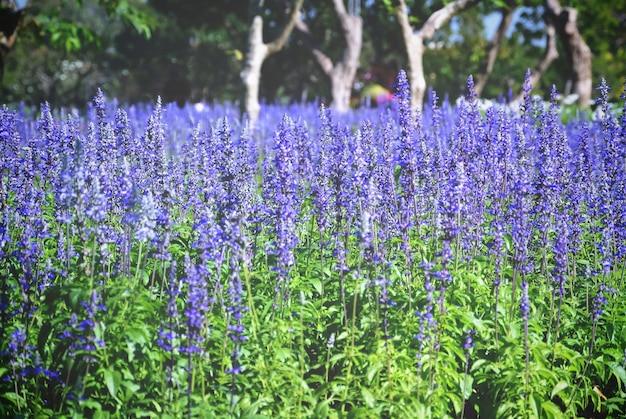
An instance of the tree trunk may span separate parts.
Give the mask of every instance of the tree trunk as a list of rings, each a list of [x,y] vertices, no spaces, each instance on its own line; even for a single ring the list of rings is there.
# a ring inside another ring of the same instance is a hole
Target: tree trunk
[[[424,74],[423,65],[424,43],[423,39],[419,35],[414,33],[413,28],[410,24],[406,4],[404,0],[400,0],[396,10],[396,17],[401,28],[407,54],[408,62],[408,69],[407,74],[411,92],[411,104],[413,109],[421,111],[423,104],[423,100],[427,86]]]
[[[529,81],[531,86],[535,87],[542,76],[547,70],[553,61],[558,58],[558,54],[555,29],[552,18],[549,14],[544,15],[546,27],[546,46],[543,57],[531,73]],[[515,101],[522,101],[524,92],[521,92],[516,96]]]
[[[290,18],[277,39],[269,43],[263,43],[263,20],[258,1],[250,1],[251,19],[248,36],[248,48],[243,69],[240,74],[244,88],[242,102],[243,111],[248,115],[251,130],[256,122],[260,113],[259,92],[262,65],[267,57],[281,50],[284,46],[293,29],[295,22],[298,17],[303,0],[295,0],[290,13]]]
[[[480,64],[478,73],[475,79],[474,91],[477,96],[480,97],[492,72],[501,45],[511,24],[514,11],[515,12],[514,1],[508,0],[505,8],[501,10],[502,18],[498,27],[487,47],[487,54],[485,58]]]
[[[339,19],[345,42],[345,46],[341,60],[335,64],[314,42],[307,24],[300,20],[296,22],[296,28],[307,37],[305,41],[313,56],[322,70],[330,80],[332,100],[330,107],[343,114],[349,110],[352,87],[358,70],[362,45],[363,20],[360,16],[349,14],[346,10],[342,0],[333,0],[336,14]],[[353,8],[356,12],[359,8]]]
[[[569,7],[561,7],[558,0],[545,0],[546,13],[553,22],[555,26],[570,65],[571,71],[570,79],[572,86],[572,93],[578,95],[578,103],[581,108],[589,108],[593,90],[592,83],[592,54],[590,49],[584,40],[577,26],[577,11]]]
[[[347,12],[342,0],[334,0],[335,11],[340,21],[342,30],[346,44],[343,52],[341,61],[334,66],[330,76],[332,88],[332,102],[331,107],[337,111],[344,113],[349,110],[351,93],[358,68],[362,46],[362,38],[363,22],[361,17],[357,15],[352,15]]]
[[[264,61],[268,55],[268,50],[267,46],[263,41],[262,33],[263,31],[263,21],[261,16],[257,15],[253,19],[252,23],[249,29],[248,46],[244,68],[241,73],[244,89],[243,107],[248,116],[250,123],[253,125],[258,118],[260,111],[259,94],[259,90],[261,75],[261,69]]]
[[[17,39],[18,27],[23,15],[23,10],[14,12],[5,8],[1,17],[2,23],[0,26],[0,85],[2,81],[7,58],[11,51]]]
[[[407,72],[411,89],[411,101],[413,109],[418,110],[422,110],[426,88],[426,84],[423,66],[424,44],[425,40],[433,37],[436,31],[449,21],[453,16],[462,11],[477,4],[479,0],[457,0],[450,3],[431,14],[419,31],[415,32],[409,21],[407,8],[405,0],[397,0],[396,9],[396,17],[401,27],[407,53],[409,68]]]

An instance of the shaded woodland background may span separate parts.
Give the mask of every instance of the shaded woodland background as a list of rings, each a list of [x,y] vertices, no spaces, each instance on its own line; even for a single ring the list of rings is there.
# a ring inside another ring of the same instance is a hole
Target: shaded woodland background
[[[160,94],[165,102],[238,102],[241,97],[243,68],[247,50],[250,10],[245,0],[155,0],[11,1],[1,0],[5,11],[22,10],[16,33],[1,33],[4,71],[0,93],[0,102],[34,105],[47,101],[53,106],[83,106],[94,97],[98,88],[123,103],[152,101]],[[486,34],[487,23],[493,33],[507,10],[514,10],[513,20],[497,52],[497,59],[482,94],[484,98],[505,97],[520,88],[526,69],[535,67],[545,51],[544,1],[484,0],[458,14],[425,42],[424,73],[428,88],[434,89],[440,97],[455,98],[464,92],[468,75],[478,73],[484,65],[491,39]],[[280,51],[268,57],[263,63],[259,94],[260,102],[328,101],[330,96],[330,82],[311,54],[311,40],[330,57],[340,58],[345,44],[331,0],[304,0],[300,17],[312,34],[308,39],[296,27]],[[348,10],[362,18],[362,46],[352,100],[354,104],[375,86],[389,89],[398,70],[407,66],[407,55],[400,28],[392,11],[396,4],[390,0],[345,0]],[[618,99],[626,76],[626,0],[564,1],[560,4],[576,9],[580,32],[592,53],[592,71],[594,88],[603,76],[612,87],[612,99]],[[571,87],[571,68],[561,42],[557,42],[559,54],[535,86],[535,92],[547,96],[553,83],[565,96]],[[264,18],[263,37],[269,40],[278,35],[288,16],[292,1],[266,0],[253,2]],[[410,21],[418,27],[436,10],[449,2],[433,1],[407,1],[410,11]]]

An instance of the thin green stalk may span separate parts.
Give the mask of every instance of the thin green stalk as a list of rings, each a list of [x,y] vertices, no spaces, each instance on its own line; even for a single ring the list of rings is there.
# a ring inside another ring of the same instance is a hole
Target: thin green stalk
[[[161,280],[160,288],[161,292],[159,292],[159,302],[163,301],[162,300],[165,288],[166,268],[166,264],[167,263],[163,262],[163,270]]]
[[[466,354],[465,364],[464,371],[464,375],[463,390],[465,391],[467,385],[467,381],[469,366],[469,350]],[[466,406],[466,400],[464,394],[462,394],[463,398],[461,414],[460,415],[460,419],[464,419],[464,415]]]
[[[546,335],[546,344],[549,344],[550,342],[551,335],[552,331],[552,324],[554,317],[554,309],[556,294],[557,290],[554,288],[551,293],[550,304],[549,314],[549,318],[547,323],[548,327]]]
[[[513,270],[513,274],[511,288],[511,303],[509,313],[509,319],[511,322],[514,318],[514,312],[516,305],[515,296],[517,279],[518,275],[518,270],[516,265]]]
[[[188,350],[187,357],[187,382],[188,386],[187,393],[188,391],[187,404],[187,415],[188,419],[191,419],[191,400],[193,389],[194,382],[193,381],[193,375],[194,371],[193,368],[191,350]]]
[[[494,294],[495,292],[494,301],[495,299],[494,320],[494,327],[495,343],[496,351],[497,351],[499,347],[498,322],[498,314],[499,292],[499,284],[495,286]]]
[[[244,262],[243,267],[244,281],[246,286],[247,294],[248,308],[252,324],[252,331],[253,339],[256,341],[257,338],[256,331],[260,329],[260,324],[257,315],[252,296],[252,290],[250,280],[250,273],[248,267]]]
[[[329,341],[326,346],[327,346],[327,351],[325,363],[325,376],[324,383],[329,383],[329,378],[330,360],[331,350],[334,345],[330,345],[332,343],[334,344],[334,334],[331,334],[330,338],[329,336]]]
[[[356,319],[356,311],[358,295],[358,275],[355,279],[355,283],[353,301],[352,314],[351,337],[351,341],[349,349],[348,364],[346,375],[346,387],[344,393],[344,399],[346,399],[348,395],[348,391],[350,387],[351,375],[351,370],[353,362],[355,343]]]
[[[558,337],[560,325],[561,316],[562,310],[563,297],[564,296],[560,295],[558,305],[557,312],[557,316],[554,335],[554,340],[552,357],[552,361],[551,365],[554,365],[556,354],[556,348],[558,341]]]
[[[320,295],[321,303],[322,308],[324,304],[325,277],[324,268],[325,264],[324,255],[323,236],[323,233],[320,229],[319,234],[319,243],[320,261],[320,265],[321,287],[321,297]]]
[[[19,378],[17,373],[15,369],[15,367],[13,367],[13,377],[15,377],[14,384],[14,389],[18,412],[22,413],[21,412],[21,407],[19,390],[18,381],[21,381],[21,378]]]
[[[306,303],[305,297],[303,292],[301,290],[301,301],[300,320],[299,349],[299,354],[300,378],[303,383],[305,379],[305,365],[304,356],[305,352],[304,337],[304,319],[303,321],[304,313],[304,307]],[[300,382],[297,387],[298,387],[298,413],[302,412],[303,392],[303,386]]]
[[[143,257],[142,253],[143,249],[143,242],[140,241],[139,244],[138,254],[136,267],[135,276],[133,283],[130,288],[134,291],[136,285],[139,281],[139,275],[141,263]]]
[[[530,313],[523,316],[524,336],[525,366],[525,394],[529,395],[531,391],[530,382],[530,362],[529,339],[529,323],[528,318]],[[528,292],[528,284],[524,281],[526,281],[525,275],[522,271],[521,278],[522,284],[526,284],[525,286],[523,285],[522,295],[522,299],[524,299],[524,295]],[[527,399],[530,400],[530,398]]]
[[[586,372],[590,364],[594,348],[594,344],[597,325],[597,319],[594,319],[592,325],[592,332],[589,345],[589,352],[581,375],[581,379],[572,393],[572,395],[567,405],[567,409],[568,411],[574,399],[576,394],[580,388],[580,386],[586,374]]]

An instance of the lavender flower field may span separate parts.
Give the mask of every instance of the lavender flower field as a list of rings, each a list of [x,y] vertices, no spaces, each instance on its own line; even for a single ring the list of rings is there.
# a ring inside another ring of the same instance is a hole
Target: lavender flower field
[[[266,106],[252,130],[234,106],[216,104],[202,109],[164,104],[122,106],[98,93],[90,109],[82,114],[43,105],[38,110],[0,108],[0,418],[41,418],[617,418],[626,416],[626,111],[608,104],[609,85],[599,83],[595,113],[564,116],[554,91],[548,104],[531,98],[529,82],[524,85],[525,99],[518,108],[497,104],[481,109],[469,77],[467,96],[455,106],[432,95],[423,112],[412,115],[406,74],[400,71],[396,98],[385,108],[355,110],[344,116],[314,105]]]

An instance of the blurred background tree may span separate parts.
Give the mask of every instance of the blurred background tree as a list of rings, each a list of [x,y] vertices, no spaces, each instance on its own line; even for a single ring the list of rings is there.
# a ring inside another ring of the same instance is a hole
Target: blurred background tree
[[[54,106],[81,106],[90,101],[99,86],[110,97],[125,103],[152,101],[160,94],[166,102],[237,101],[241,95],[241,72],[246,51],[248,11],[239,0],[84,0],[62,1],[44,0],[16,1],[0,0],[2,8],[13,10],[24,9],[24,15],[5,63],[0,95],[2,103],[22,102],[36,106],[47,100]],[[545,50],[544,6],[541,0],[519,0],[511,2],[483,0],[477,6],[458,14],[425,43],[424,67],[427,85],[444,98],[447,94],[452,100],[464,93],[467,75],[479,73],[486,57],[489,43],[501,17],[501,6],[513,2],[515,11],[482,94],[487,99],[519,91],[526,69],[534,67]],[[579,28],[592,53],[594,87],[604,76],[612,87],[613,99],[619,98],[626,73],[626,0],[562,0],[560,5],[577,8]],[[359,2],[363,25],[363,42],[354,96],[367,95],[365,87],[374,83],[387,90],[393,89],[390,81],[400,68],[406,68],[407,60],[398,23],[385,5],[386,0],[345,0],[346,5]],[[261,101],[273,102],[330,101],[330,83],[311,55],[301,34],[295,30],[283,49],[267,59],[263,65],[260,92]],[[332,2],[328,0],[304,0],[302,18],[315,36],[316,43],[331,57],[340,57],[344,46]],[[566,93],[569,65],[559,41],[559,54],[535,87],[535,92],[547,96],[553,83],[560,92]],[[264,0],[264,39],[272,40],[284,21],[287,0]],[[411,18],[419,24],[445,2],[433,0],[411,10]]]
[[[4,71],[0,93],[3,102],[21,102],[38,104],[45,100],[61,105],[81,105],[91,98],[98,87],[106,88],[115,84],[118,77],[112,65],[118,57],[114,46],[116,39],[127,26],[144,38],[149,38],[157,17],[152,10],[140,1],[114,0],[80,0],[59,2],[51,0],[15,1],[1,0],[0,7],[3,13],[21,11],[23,16],[13,36],[14,40],[5,51],[3,63]],[[9,37],[4,33],[0,41],[4,46]]]

